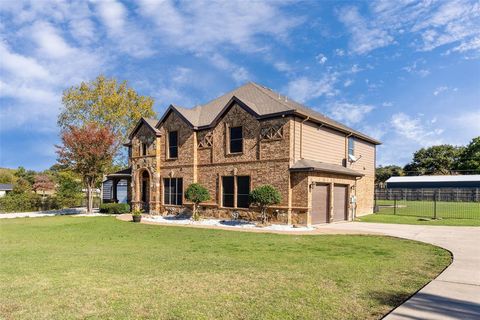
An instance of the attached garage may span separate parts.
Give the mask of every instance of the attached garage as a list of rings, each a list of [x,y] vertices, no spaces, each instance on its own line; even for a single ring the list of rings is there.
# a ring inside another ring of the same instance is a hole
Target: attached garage
[[[333,222],[349,220],[348,219],[347,204],[348,190],[348,186],[344,185],[334,185],[334,194],[333,217]]]
[[[307,219],[309,224],[321,224],[333,222],[347,221],[351,218],[350,197],[350,193],[355,191],[355,187],[359,178],[363,177],[363,174],[352,169],[341,166],[342,165],[327,164],[316,161],[303,159],[298,161],[292,166],[290,170],[292,174],[292,187],[301,190],[302,187],[309,190],[305,194],[306,200],[304,203],[308,205],[309,210]],[[294,203],[301,203],[298,197],[294,199]]]
[[[311,223],[314,224],[328,223],[329,221],[328,216],[329,218],[329,185],[325,184],[316,184],[312,190],[312,204],[311,219]]]

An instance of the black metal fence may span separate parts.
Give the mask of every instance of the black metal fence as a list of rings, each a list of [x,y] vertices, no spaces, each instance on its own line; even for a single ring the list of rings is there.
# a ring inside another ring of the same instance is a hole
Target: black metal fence
[[[375,213],[424,217],[436,219],[446,219],[450,218],[459,219],[480,219],[480,189],[476,188],[464,189],[375,189]]]

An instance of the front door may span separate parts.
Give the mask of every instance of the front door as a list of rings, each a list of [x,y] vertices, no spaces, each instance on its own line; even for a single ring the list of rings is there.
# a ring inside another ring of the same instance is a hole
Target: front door
[[[141,192],[142,210],[146,212],[148,212],[149,211],[150,193],[149,191],[150,181],[149,175],[147,171],[144,171],[142,174]]]

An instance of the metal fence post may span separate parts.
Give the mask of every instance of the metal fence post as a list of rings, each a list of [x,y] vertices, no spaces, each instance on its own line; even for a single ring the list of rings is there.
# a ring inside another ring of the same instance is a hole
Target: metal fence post
[[[396,211],[397,207],[396,202],[397,198],[395,193],[394,195],[394,215],[396,215]]]
[[[434,219],[437,219],[437,190],[435,190],[434,193]]]

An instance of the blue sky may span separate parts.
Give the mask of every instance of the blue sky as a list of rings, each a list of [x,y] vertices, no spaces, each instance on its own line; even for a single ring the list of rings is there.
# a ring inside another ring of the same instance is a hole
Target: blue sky
[[[417,148],[442,143],[465,144],[480,133],[480,4],[476,1],[380,1],[376,2],[282,1],[141,1],[133,2],[113,1],[0,1],[0,167],[24,166],[36,170],[46,169],[56,162],[54,143],[59,141],[56,120],[61,104],[62,91],[85,80],[94,79],[99,73],[125,80],[140,93],[154,97],[156,111],[160,114],[171,103],[189,107],[206,102],[248,81],[263,84],[384,142],[377,152],[378,164],[406,164]]]

